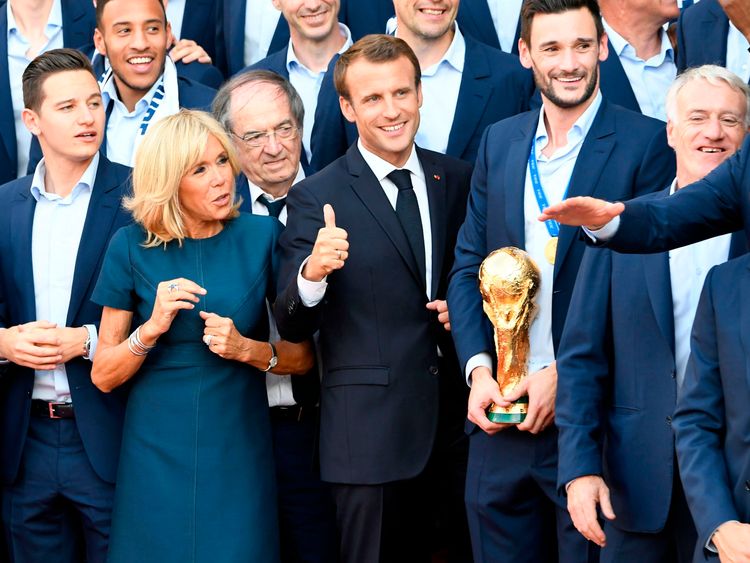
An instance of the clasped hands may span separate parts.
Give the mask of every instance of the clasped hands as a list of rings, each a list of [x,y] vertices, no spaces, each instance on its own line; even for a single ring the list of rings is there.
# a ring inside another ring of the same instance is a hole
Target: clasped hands
[[[53,370],[58,366],[85,354],[84,344],[88,336],[87,330],[83,327],[60,327],[56,324],[45,320],[31,322],[5,329],[0,331],[0,357],[4,358],[15,364],[38,370]]]

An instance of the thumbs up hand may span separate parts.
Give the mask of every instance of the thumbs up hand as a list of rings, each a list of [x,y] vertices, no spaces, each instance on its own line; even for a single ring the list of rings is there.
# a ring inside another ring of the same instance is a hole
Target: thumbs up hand
[[[302,271],[302,275],[305,279],[317,282],[321,281],[332,272],[342,268],[348,256],[349,244],[347,240],[348,235],[345,230],[336,226],[334,210],[330,204],[325,204],[323,210],[324,222],[325,226],[319,230],[311,255]]]

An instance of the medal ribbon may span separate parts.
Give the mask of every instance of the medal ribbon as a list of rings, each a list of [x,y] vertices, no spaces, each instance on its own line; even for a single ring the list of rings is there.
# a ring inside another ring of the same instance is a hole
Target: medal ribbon
[[[528,162],[530,178],[540,212],[543,212],[545,208],[550,207],[540,179],[535,151],[535,141],[533,141],[531,150]],[[549,235],[554,238],[559,236],[560,228],[559,223],[553,219],[545,221]],[[562,200],[566,199],[570,183],[570,178],[563,195]]]

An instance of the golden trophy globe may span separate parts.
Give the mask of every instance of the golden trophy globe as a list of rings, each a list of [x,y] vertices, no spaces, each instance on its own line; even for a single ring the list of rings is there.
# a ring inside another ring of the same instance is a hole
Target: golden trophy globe
[[[496,376],[501,393],[505,395],[512,391],[528,373],[529,339],[529,330],[536,308],[533,301],[540,284],[540,273],[536,264],[526,252],[515,247],[504,247],[489,254],[482,263],[479,270],[479,286],[483,301],[483,308],[494,328],[494,339],[497,356],[497,369]],[[488,408],[487,415],[492,422],[518,424],[525,419],[528,408],[528,396],[523,396],[508,407],[503,407],[493,404]]]

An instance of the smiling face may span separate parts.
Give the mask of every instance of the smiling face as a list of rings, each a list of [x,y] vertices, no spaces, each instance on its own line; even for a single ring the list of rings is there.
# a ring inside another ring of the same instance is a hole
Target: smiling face
[[[331,36],[338,28],[338,16],[340,5],[340,0],[273,0],[274,5],[283,15],[292,30],[304,38],[313,41],[323,40]]]
[[[110,0],[103,9],[100,28],[95,29],[94,40],[98,51],[108,57],[122,101],[129,107],[145,95],[156,82],[163,72],[170,35],[169,26],[166,22],[163,7],[160,0]]]
[[[443,36],[451,29],[456,18],[459,4],[459,0],[393,0],[394,7],[399,27],[405,27],[413,34],[424,39],[435,39]]]
[[[598,84],[598,63],[607,59],[608,51],[606,34],[597,41],[597,31],[593,16],[586,7],[554,14],[536,14],[532,22],[529,45],[523,39],[518,47],[522,65],[533,70],[535,82],[546,104],[552,104],[561,108],[577,108],[590,100],[597,90]]]
[[[340,97],[341,109],[346,119],[356,124],[360,139],[365,148],[397,167],[403,166],[411,152],[415,135],[419,126],[419,109],[422,103],[421,87],[415,84],[415,68],[406,56],[401,56],[391,62],[373,63],[363,58],[357,59],[350,64],[345,77],[349,98]]]
[[[276,130],[281,127],[289,126],[302,127],[294,119],[289,102],[285,94],[278,86],[264,82],[254,82],[245,85],[232,92],[230,106],[230,121],[233,131],[233,141],[239,155],[242,171],[252,183],[276,197],[283,195],[289,190],[298,172],[301,153],[301,133],[282,140],[277,134],[269,135],[266,143],[258,147],[249,146],[238,138]]]
[[[180,182],[178,196],[186,232],[191,238],[197,238],[218,232],[221,228],[222,222],[231,214],[234,200],[234,176],[227,152],[215,136],[209,134],[204,152],[199,161],[190,168]]]
[[[38,112],[28,108],[23,110],[23,119],[28,129],[39,138],[45,159],[63,159],[72,162],[88,162],[96,154],[102,141],[105,119],[105,114],[98,85],[93,75],[85,69],[53,73],[42,82],[43,97]]]
[[[702,79],[696,79],[684,85],[677,94],[674,115],[670,115],[667,125],[668,142],[674,149],[676,154],[678,186],[682,187],[701,179],[738,150],[742,143],[747,132],[745,123],[746,113],[746,101],[743,94],[721,81],[714,84]]]

